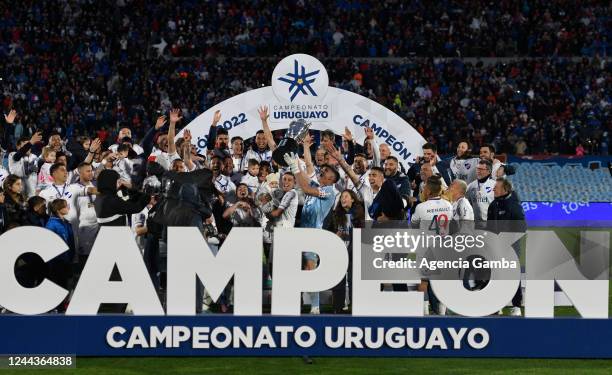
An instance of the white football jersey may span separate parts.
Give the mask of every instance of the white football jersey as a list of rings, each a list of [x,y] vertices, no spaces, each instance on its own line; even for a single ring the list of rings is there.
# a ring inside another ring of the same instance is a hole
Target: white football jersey
[[[78,216],[77,199],[79,197],[87,194],[86,188],[82,185],[78,184],[71,184],[66,183],[62,185],[51,184],[39,193],[39,196],[45,199],[48,204],[57,199],[64,199],[68,204],[68,213],[65,217],[65,219],[71,222],[75,222]]]
[[[444,234],[448,233],[448,227],[453,215],[453,208],[451,203],[444,199],[439,198],[433,198],[418,204],[416,207],[410,223],[417,224],[423,229],[439,229],[438,234]]]
[[[466,197],[472,206],[474,213],[474,217],[475,221],[486,221],[488,208],[490,204],[494,199],[494,193],[495,179],[489,178],[483,184],[476,180],[469,184],[466,193]]]
[[[469,184],[476,179],[476,168],[480,158],[461,159],[457,159],[455,156],[450,163],[450,167],[456,179],[460,179],[466,182],[466,184]]]
[[[474,220],[474,212],[472,207],[469,201],[465,197],[461,197],[456,201],[452,203],[453,209],[453,220]]]

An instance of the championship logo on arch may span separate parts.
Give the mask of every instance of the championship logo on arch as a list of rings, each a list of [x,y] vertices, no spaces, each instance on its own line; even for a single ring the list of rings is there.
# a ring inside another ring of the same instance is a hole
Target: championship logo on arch
[[[321,62],[317,59],[309,55],[303,54],[295,54],[286,57],[279,62],[275,68],[272,75],[272,88],[275,95],[280,102],[287,104],[312,104],[319,103],[326,97],[329,82],[327,71]]]

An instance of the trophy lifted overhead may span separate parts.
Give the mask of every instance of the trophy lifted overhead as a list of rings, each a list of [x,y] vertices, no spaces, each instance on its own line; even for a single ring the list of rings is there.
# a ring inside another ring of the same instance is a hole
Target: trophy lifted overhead
[[[297,153],[298,149],[298,144],[303,141],[308,132],[309,129],[313,123],[307,122],[303,119],[299,119],[291,122],[282,140],[278,144],[272,155],[273,160],[278,164],[284,167],[288,166],[284,159],[285,153]]]

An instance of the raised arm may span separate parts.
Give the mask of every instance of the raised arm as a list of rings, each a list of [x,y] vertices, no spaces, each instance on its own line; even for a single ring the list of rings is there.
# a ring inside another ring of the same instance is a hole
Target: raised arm
[[[186,166],[188,171],[190,171],[194,169],[194,164],[192,160],[191,151],[191,141],[192,137],[189,129],[185,129],[183,133],[183,136],[184,142],[182,146],[183,150],[181,157],[183,160]]]
[[[304,193],[311,196],[320,196],[320,192],[318,188],[310,185],[310,181],[308,177],[304,175],[302,171],[299,167],[299,158],[294,154],[285,153],[284,159],[294,175],[299,186]]]
[[[96,153],[100,151],[101,147],[101,142],[99,138],[95,138],[91,143],[90,147],[89,147],[87,156],[84,161],[86,163],[91,164]]]
[[[326,149],[330,156],[337,160],[340,166],[349,177],[353,183],[356,188],[359,188],[361,181],[357,175],[344,159],[341,153],[336,147],[332,145],[328,145],[327,149]]]
[[[366,136],[364,143],[370,143],[372,150],[373,157],[372,164],[375,166],[380,167],[380,151],[377,143],[374,138],[374,133],[372,129],[367,127],[364,129]]]
[[[312,161],[312,158],[310,149],[313,143],[311,135],[307,133],[303,141],[303,145],[304,153],[303,151],[305,166],[306,164],[306,172],[308,177],[312,176],[315,172],[314,165]]]
[[[214,150],[215,146],[215,143],[217,135],[217,128],[216,130],[217,125],[220,120],[221,116],[221,111],[217,110],[214,114],[212,123],[209,129],[209,132],[206,144],[207,146],[207,150],[210,151]]]
[[[352,134],[348,128],[349,127],[345,127],[345,132],[343,136],[344,140],[348,141],[347,142],[348,149],[343,151],[346,151],[347,155],[345,160],[346,160],[349,165],[354,163],[354,159],[355,153],[354,140]]]
[[[182,119],[180,115],[180,109],[174,109],[170,111],[170,122],[168,134],[168,155],[176,154],[175,134],[176,136],[176,123]]]
[[[262,127],[269,147],[271,151],[275,151],[276,145],[273,136],[268,123],[269,113],[267,106],[261,106],[258,110],[259,115],[262,123]]]
[[[17,162],[18,161],[26,155],[28,151],[32,148],[32,146],[42,141],[42,135],[40,131],[37,131],[31,138],[28,142],[23,145],[19,150],[17,150],[13,156],[13,161]]]

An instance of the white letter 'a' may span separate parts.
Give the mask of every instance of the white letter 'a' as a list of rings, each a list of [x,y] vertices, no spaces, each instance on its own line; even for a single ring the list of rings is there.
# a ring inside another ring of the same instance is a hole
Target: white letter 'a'
[[[68,315],[96,315],[101,303],[128,303],[133,310],[135,315],[163,315],[164,312],[139,250],[135,242],[133,234],[129,227],[107,227],[101,227],[91,252],[82,273],[66,313]],[[108,281],[115,266],[116,265],[122,281]]]

